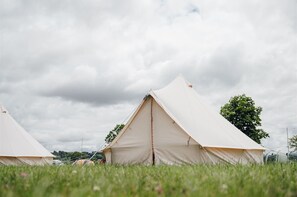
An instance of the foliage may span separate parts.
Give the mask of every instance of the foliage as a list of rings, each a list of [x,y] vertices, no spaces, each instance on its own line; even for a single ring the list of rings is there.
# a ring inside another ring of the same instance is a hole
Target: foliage
[[[62,166],[0,166],[0,196],[16,196],[20,197],[43,196],[47,197],[64,196],[78,197],[83,196],[186,196],[201,197],[208,196],[217,196],[221,197],[238,196],[267,196],[271,197],[282,196],[297,196],[297,163],[290,163],[288,164],[250,165],[194,165],[172,166],[138,166],[140,165],[126,166],[102,165],[81,167],[68,165]]]
[[[289,161],[292,161],[297,162],[297,150],[294,151],[289,153],[288,157]]]
[[[71,152],[59,151],[55,151],[51,153],[57,157],[54,158],[63,161],[65,163],[71,163],[77,160],[78,159],[88,159],[92,157],[95,153],[95,151],[88,153],[90,152]],[[103,153],[96,153],[96,154],[92,159],[92,160],[96,160],[104,158]]]
[[[220,111],[221,115],[234,125],[240,130],[252,139],[258,143],[260,143],[261,139],[269,137],[269,134],[267,133],[262,129],[256,127],[261,126],[261,120],[260,115],[262,111],[262,107],[256,107],[254,102],[251,97],[249,97],[244,94],[243,95],[235,96],[230,99],[229,102],[222,106]]]
[[[126,125],[122,124],[117,124],[114,128],[114,129],[110,131],[108,135],[106,136],[105,141],[107,143],[109,143],[113,141],[118,134],[124,127]]]
[[[295,135],[289,139],[289,145],[290,147],[295,149],[296,151],[297,149],[297,135]]]
[[[277,154],[271,153],[273,154],[265,155],[264,158],[264,162],[268,163],[277,162]]]

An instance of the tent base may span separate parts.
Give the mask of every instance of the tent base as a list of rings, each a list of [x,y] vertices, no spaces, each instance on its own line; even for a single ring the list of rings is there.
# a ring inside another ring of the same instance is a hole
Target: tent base
[[[51,165],[53,162],[53,158],[51,157],[0,157],[0,165],[41,165],[39,166],[47,165]]]
[[[154,163],[152,160],[151,154],[144,152],[135,156],[134,154],[127,154],[128,150],[122,148],[120,149],[108,149],[104,151],[106,159],[106,163],[113,164],[118,164],[127,165],[136,164],[153,165],[153,163],[156,165],[173,165],[196,164],[259,164],[263,164],[263,150],[245,150],[235,149],[213,148],[201,148],[197,145],[193,145],[191,146],[177,147],[173,147],[166,149],[164,148],[155,150],[156,157]],[[148,155],[148,158],[144,159],[139,157],[139,155]],[[129,155],[130,157],[126,156]]]

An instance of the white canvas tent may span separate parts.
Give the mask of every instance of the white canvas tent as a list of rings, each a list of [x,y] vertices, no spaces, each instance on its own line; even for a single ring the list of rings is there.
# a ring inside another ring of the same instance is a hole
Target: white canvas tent
[[[32,165],[40,165],[51,164],[54,156],[47,150],[38,142],[31,136],[13,119],[5,108],[0,104],[0,165],[19,165],[23,164]]]
[[[145,164],[149,165],[168,164],[219,163],[229,163],[234,164],[239,163],[243,164],[250,163],[262,163],[264,148],[252,140],[225,119],[219,114],[205,105],[190,84],[181,77],[178,77],[166,87],[162,89],[150,92],[143,100],[126,125],[114,140],[108,146],[103,149],[107,163],[120,164]]]

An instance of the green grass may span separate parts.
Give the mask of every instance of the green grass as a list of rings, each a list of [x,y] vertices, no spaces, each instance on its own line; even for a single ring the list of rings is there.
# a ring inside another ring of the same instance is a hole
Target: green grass
[[[196,196],[234,196],[238,197],[243,196],[267,196],[271,197],[276,196],[297,196],[297,163],[287,164],[251,165],[245,166],[239,165],[235,166],[229,165],[209,165],[175,166],[112,166],[108,165],[102,166],[87,166],[83,167],[67,166],[48,166],[44,167],[16,166],[0,166],[0,197],[21,196],[35,196],[39,197],[53,196],[57,197],[62,196]]]

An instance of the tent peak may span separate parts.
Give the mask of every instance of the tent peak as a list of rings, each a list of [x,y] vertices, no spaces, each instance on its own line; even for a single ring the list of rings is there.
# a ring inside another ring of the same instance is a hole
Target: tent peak
[[[193,87],[192,83],[191,83],[184,78],[183,75],[180,74],[168,84],[164,87],[160,89],[152,90],[149,91],[149,94],[153,92],[162,90],[166,89],[171,86],[173,87],[178,86],[182,86],[191,88]]]
[[[0,113],[8,113],[8,112],[4,107],[4,106],[0,104]]]

